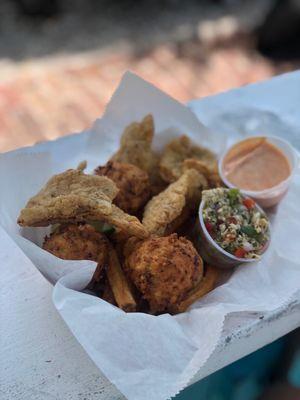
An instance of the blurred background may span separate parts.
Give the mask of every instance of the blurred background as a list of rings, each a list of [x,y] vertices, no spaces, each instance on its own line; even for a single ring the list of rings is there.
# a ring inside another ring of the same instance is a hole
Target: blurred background
[[[88,126],[100,115],[124,72],[130,69],[183,102],[268,78],[274,75],[297,69],[300,63],[299,39],[300,13],[299,0],[213,0],[21,0],[0,0],[0,151],[5,151],[42,140],[82,130]]]
[[[100,116],[124,72],[130,69],[182,102],[210,95],[236,87],[269,78],[274,75],[297,69],[300,65],[300,0],[95,0],[0,0],[0,152],[82,130],[91,125],[96,118]],[[181,393],[177,399],[234,400],[300,399],[300,376],[299,331],[282,339],[209,377]]]

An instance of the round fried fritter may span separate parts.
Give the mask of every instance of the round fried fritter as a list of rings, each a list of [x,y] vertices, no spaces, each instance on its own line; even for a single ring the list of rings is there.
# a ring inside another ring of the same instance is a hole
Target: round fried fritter
[[[83,225],[69,224],[58,227],[58,230],[53,233],[48,237],[46,237],[43,245],[43,249],[62,259],[69,260],[92,260],[101,263],[106,255],[108,250],[107,244],[108,242],[104,234],[100,233],[93,226],[86,224]]]
[[[174,307],[185,295],[196,284],[201,280],[203,273],[203,263],[201,258],[190,241],[182,237],[178,237],[177,234],[173,234],[165,237],[153,237],[137,243],[130,251],[126,258],[125,267],[128,275],[141,293],[144,299],[148,301],[151,312],[158,313],[171,311]]]
[[[127,163],[122,163],[114,161],[109,161],[106,165],[95,168],[95,174],[105,176],[114,181],[119,190],[117,195],[114,200],[114,204],[115,204],[124,211],[130,214],[136,214],[146,203],[150,196],[150,185],[147,172],[144,171],[134,165]]]

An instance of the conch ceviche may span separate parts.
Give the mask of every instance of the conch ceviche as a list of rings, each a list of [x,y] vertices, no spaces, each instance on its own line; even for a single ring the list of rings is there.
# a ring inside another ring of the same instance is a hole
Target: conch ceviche
[[[239,258],[258,259],[267,246],[270,239],[269,222],[266,215],[258,209],[254,201],[250,198],[243,197],[238,189],[214,188],[216,189],[206,190],[202,192],[204,204],[202,213],[205,226],[209,234],[217,244],[227,252]]]

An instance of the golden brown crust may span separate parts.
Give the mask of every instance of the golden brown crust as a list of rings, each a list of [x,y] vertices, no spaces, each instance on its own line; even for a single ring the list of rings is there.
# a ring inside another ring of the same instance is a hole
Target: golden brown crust
[[[62,259],[69,260],[92,260],[104,264],[103,259],[107,255],[108,247],[107,249],[108,242],[107,238],[90,225],[86,224],[82,225],[69,224],[69,225],[60,226],[56,231],[49,236],[45,238],[43,245],[43,249]]]
[[[114,181],[119,190],[117,195],[114,200],[114,203],[125,212],[135,215],[146,203],[150,196],[150,184],[148,174],[144,171],[132,164],[125,163],[121,163],[114,161],[110,161],[105,165],[95,169],[95,175],[105,176]]]
[[[203,175],[207,182],[207,188],[213,188],[220,187],[224,186],[224,185],[219,174],[218,169],[217,162],[216,164],[209,167],[203,161],[195,159],[186,159],[183,163],[183,171],[184,171],[188,169],[194,169],[196,170]]]
[[[194,144],[187,136],[184,135],[171,141],[165,148],[161,157],[160,164],[160,171],[161,175],[165,181],[169,182],[173,182],[179,178],[183,172],[183,164],[184,160],[189,159],[194,159],[202,161],[205,166],[210,170],[216,163],[216,156],[209,150],[203,147],[198,146]]]
[[[194,207],[197,202],[199,203],[202,188],[205,183],[203,176],[193,169],[190,169],[183,173],[183,175],[175,182],[171,184],[162,192],[150,200],[145,207],[143,219],[142,221],[144,226],[149,233],[161,236],[174,230],[182,223],[184,222],[184,218],[179,218],[187,207]],[[187,217],[189,213],[185,213]],[[177,219],[177,223],[173,223]]]
[[[191,289],[181,301],[175,305],[172,311],[174,313],[181,313],[187,310],[192,304],[211,291],[215,288],[216,284],[221,272],[216,268],[207,264],[205,274],[201,281],[193,288]]]
[[[129,215],[125,213],[116,206],[111,203],[119,191],[114,182],[108,178],[103,176],[86,175],[81,170],[67,170],[66,172],[56,175],[50,179],[42,190],[35,196],[30,199],[25,208],[21,212],[17,222],[22,226],[45,226],[57,223],[95,221],[102,221],[113,224],[121,229],[126,230],[130,234],[143,238],[148,235],[145,229],[137,218]]]
[[[88,218],[91,220],[95,219],[99,219],[99,215],[111,214],[112,201],[117,194],[118,190],[114,182],[105,177],[101,177],[84,174],[82,171],[70,169],[60,174],[53,176],[41,190],[40,192],[29,200],[25,208],[21,212],[17,223],[23,226],[45,226],[63,221],[82,221]]]
[[[178,233],[178,232],[185,223],[185,222],[189,217],[192,211],[191,208],[190,204],[187,204],[186,202],[186,204],[179,215],[171,222],[167,224],[164,230],[164,236],[170,235],[171,234],[175,232]]]
[[[188,159],[184,160],[182,164],[182,172],[183,172],[189,169],[194,169],[205,177],[207,180],[210,174],[210,170],[207,165],[203,161],[191,158]]]
[[[136,217],[127,214],[120,209],[116,206],[112,204],[112,213],[108,216],[107,216],[105,221],[115,226],[129,235],[127,236],[135,236],[139,238],[145,238],[149,236],[149,234],[145,227],[141,223]]]
[[[152,149],[152,142],[154,134],[154,123],[152,115],[148,114],[141,122],[135,122],[126,127],[121,138],[120,147],[117,153],[112,156],[111,160],[126,163],[132,164],[147,172],[150,180],[152,194],[156,194],[163,189],[164,185],[159,173],[159,157]]]
[[[120,143],[120,147],[118,151],[111,159],[119,162],[130,163],[137,166],[142,169],[147,171],[151,168],[153,164],[151,147],[154,134],[154,124],[152,115],[148,115],[139,123],[135,122],[126,127],[122,135]]]
[[[188,291],[201,279],[203,272],[203,265],[202,260],[190,241],[182,237],[178,238],[176,234],[165,237],[155,238],[150,238],[135,244],[127,254],[126,264],[126,271],[142,295],[149,303],[151,312],[155,313],[168,311],[181,300]]]

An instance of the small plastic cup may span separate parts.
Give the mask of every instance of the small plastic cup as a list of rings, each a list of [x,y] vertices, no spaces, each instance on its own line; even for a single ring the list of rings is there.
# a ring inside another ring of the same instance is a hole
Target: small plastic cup
[[[199,239],[197,242],[197,248],[202,258],[209,264],[218,267],[226,269],[230,269],[235,267],[240,264],[252,263],[257,261],[257,259],[253,259],[241,258],[236,257],[232,254],[226,251],[216,243],[207,230],[203,218],[203,209],[205,205],[205,201],[203,199],[200,204],[199,211]],[[263,252],[259,255],[262,256],[265,252],[269,245],[271,236],[270,233],[270,224],[269,227],[269,240],[266,245]],[[256,203],[256,208],[264,215],[266,214]]]
[[[253,199],[261,206],[265,208],[273,207],[278,204],[287,192],[293,175],[297,166],[299,165],[299,159],[298,155],[296,151],[290,143],[285,140],[278,137],[272,136],[258,136],[261,137],[265,137],[268,142],[279,148],[286,157],[290,164],[291,172],[288,178],[281,182],[277,185],[260,191],[255,191],[247,190],[240,188],[239,189],[241,193]],[[226,185],[230,188],[235,188],[236,186],[229,181],[227,179],[223,171],[224,160],[226,156],[233,148],[241,143],[256,137],[257,136],[253,136],[236,143],[228,149],[225,152],[220,159],[218,164],[219,172],[221,178]]]

